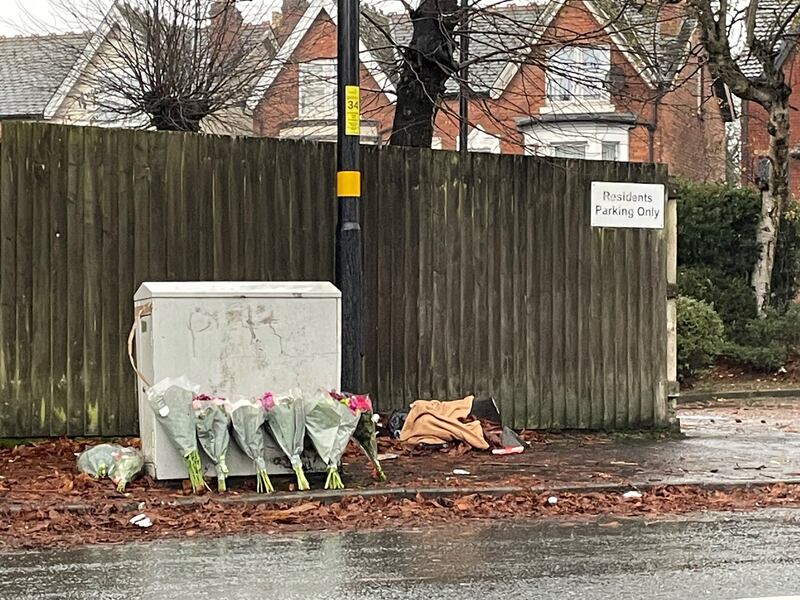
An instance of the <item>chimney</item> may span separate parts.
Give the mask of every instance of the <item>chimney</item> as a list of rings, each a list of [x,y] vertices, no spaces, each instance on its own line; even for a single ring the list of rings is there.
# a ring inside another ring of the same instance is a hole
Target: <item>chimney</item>
[[[240,35],[244,22],[243,18],[236,4],[236,0],[214,0],[209,10],[210,28],[211,39],[220,44],[221,48],[226,51],[229,51],[239,47],[241,43]]]
[[[296,26],[309,5],[308,0],[282,0],[279,22],[277,26],[273,26],[280,46],[282,45]]]
[[[304,13],[308,6],[308,2],[305,0],[282,0],[281,11],[285,19],[290,16],[295,16],[300,17]]]
[[[662,35],[672,37],[678,35],[687,17],[687,7],[679,0],[668,0],[660,6],[659,23],[659,31]]]

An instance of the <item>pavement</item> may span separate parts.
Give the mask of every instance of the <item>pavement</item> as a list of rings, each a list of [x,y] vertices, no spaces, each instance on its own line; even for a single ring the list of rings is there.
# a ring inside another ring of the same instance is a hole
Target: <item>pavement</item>
[[[744,401],[717,400],[679,407],[676,414],[680,423],[681,435],[675,436],[630,433],[605,435],[570,433],[543,436],[526,454],[503,457],[474,453],[461,457],[401,457],[405,473],[423,474],[408,480],[410,484],[425,482],[479,488],[506,484],[540,488],[561,488],[574,489],[624,485],[647,486],[662,485],[686,485],[731,486],[779,482],[800,482],[800,398],[764,398]],[[468,470],[470,475],[454,475],[454,469]],[[394,466],[390,461],[387,470],[391,477]]]
[[[522,455],[496,456],[486,452],[462,452],[458,446],[447,452],[420,453],[407,450],[391,440],[380,439],[381,452],[398,452],[399,458],[383,461],[389,480],[380,484],[371,477],[369,463],[357,451],[347,455],[344,461],[345,492],[324,492],[319,478],[311,477],[313,491],[306,493],[288,490],[293,478],[274,477],[273,482],[280,493],[270,496],[252,494],[253,478],[230,482],[231,494],[211,496],[221,502],[285,502],[315,499],[330,500],[349,495],[415,495],[419,490],[434,495],[448,490],[454,494],[476,491],[508,493],[519,491],[610,489],[629,486],[644,488],[663,485],[690,485],[728,487],[781,482],[800,483],[800,398],[769,398],[756,400],[715,400],[677,408],[682,435],[642,433],[605,434],[570,432],[553,434],[525,433],[532,446]],[[130,485],[127,499],[116,494],[108,481],[91,482],[75,477],[75,452],[84,447],[79,443],[60,440],[14,451],[0,449],[0,508],[30,505],[73,507],[85,511],[100,503],[127,502],[135,507],[140,502],[205,503],[205,497],[183,497],[174,486],[137,481]]]
[[[525,521],[503,520],[487,523],[455,523],[443,526],[371,532],[321,533],[194,539],[72,549],[0,554],[0,600],[220,600],[312,600],[334,598],[341,600],[427,600],[505,600],[509,598],[597,600],[621,598],[730,600],[800,595],[800,510],[774,510],[749,513],[697,515],[677,518]]]

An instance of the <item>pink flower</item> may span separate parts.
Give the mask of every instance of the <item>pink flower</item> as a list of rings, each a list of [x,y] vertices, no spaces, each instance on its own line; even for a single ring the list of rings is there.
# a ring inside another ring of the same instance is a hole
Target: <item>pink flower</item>
[[[197,397],[195,397],[192,402],[192,406],[193,410],[198,410],[202,409],[203,403],[204,401]]]
[[[265,410],[269,411],[273,409],[275,405],[274,397],[271,392],[265,392],[261,399],[262,405]]]
[[[372,412],[372,407],[371,400],[369,395],[355,395],[351,397],[350,401],[355,408],[350,407],[354,410],[362,412]]]

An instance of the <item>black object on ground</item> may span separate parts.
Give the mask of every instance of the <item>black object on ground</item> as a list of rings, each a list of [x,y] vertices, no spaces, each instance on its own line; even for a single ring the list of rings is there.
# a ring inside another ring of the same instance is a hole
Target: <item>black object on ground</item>
[[[477,419],[482,419],[493,423],[500,424],[501,422],[501,417],[494,398],[485,394],[475,396],[473,400],[472,406],[470,414]]]

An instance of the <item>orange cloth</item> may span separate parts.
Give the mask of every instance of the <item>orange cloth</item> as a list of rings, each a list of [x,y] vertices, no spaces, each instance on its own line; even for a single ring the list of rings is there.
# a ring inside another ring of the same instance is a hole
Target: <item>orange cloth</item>
[[[418,400],[412,404],[399,438],[402,443],[415,445],[420,444],[436,445],[457,440],[461,440],[478,449],[488,449],[489,445],[484,438],[480,422],[476,421],[465,423],[460,420],[467,418],[471,410],[474,396],[469,396],[464,399],[444,402],[435,400],[428,401]]]

